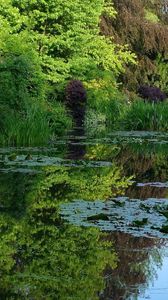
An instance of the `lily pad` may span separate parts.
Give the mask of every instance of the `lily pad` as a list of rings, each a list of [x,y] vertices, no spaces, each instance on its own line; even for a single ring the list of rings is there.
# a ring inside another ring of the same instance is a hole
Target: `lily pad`
[[[107,221],[109,220],[109,218],[106,214],[102,213],[99,214],[95,215],[94,215],[87,217],[87,220],[90,221],[102,220]]]
[[[159,212],[164,209],[163,208],[167,209],[168,202],[168,198],[162,199],[150,198],[143,201],[139,199],[130,199],[127,197],[117,197],[112,199],[108,201],[104,201],[98,200],[94,201],[74,200],[73,202],[61,205],[61,214],[62,218],[75,225],[80,226],[91,226],[100,228],[103,231],[119,231],[127,233],[130,233],[135,236],[153,237],[157,237],[161,238],[165,237],[165,233],[167,224],[167,217]],[[122,205],[117,205],[119,201]],[[168,231],[167,236],[168,238]]]
[[[134,220],[132,224],[132,226],[135,226],[140,227],[146,225],[148,221],[148,218],[144,218],[141,220]]]

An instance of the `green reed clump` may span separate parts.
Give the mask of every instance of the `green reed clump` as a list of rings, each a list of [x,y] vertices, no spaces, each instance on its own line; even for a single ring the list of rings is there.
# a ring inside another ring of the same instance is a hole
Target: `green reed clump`
[[[157,103],[153,103],[145,102],[141,100],[136,100],[138,101],[133,102],[126,110],[121,122],[121,126],[125,129],[130,130],[158,130],[163,131],[168,130],[168,102]]]
[[[71,122],[70,118],[66,114],[66,112],[63,106],[59,104],[59,103],[52,108],[51,106],[46,106],[45,102],[44,104],[36,102],[37,103],[30,104],[26,107],[25,111],[17,112],[8,108],[4,109],[3,114],[2,124],[0,134],[0,143],[4,145],[25,146],[37,146],[45,144],[49,141],[50,137],[54,135],[55,136],[64,132],[67,128],[71,126]]]

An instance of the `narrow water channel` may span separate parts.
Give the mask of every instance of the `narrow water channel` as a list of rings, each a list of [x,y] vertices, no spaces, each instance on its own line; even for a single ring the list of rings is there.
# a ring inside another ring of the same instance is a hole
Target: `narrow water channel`
[[[115,132],[102,129],[85,131],[81,128],[76,128],[61,139],[51,140],[47,147],[31,148],[0,148],[0,299],[28,299],[39,300],[43,299],[74,300],[131,300],[135,299],[168,300],[168,281],[167,277],[168,259],[168,134],[153,132]]]

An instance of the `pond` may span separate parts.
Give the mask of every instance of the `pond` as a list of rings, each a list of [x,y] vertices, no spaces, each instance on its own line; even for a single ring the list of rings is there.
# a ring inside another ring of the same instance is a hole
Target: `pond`
[[[124,132],[107,130],[103,128],[91,128],[85,132],[83,128],[75,128],[60,139],[52,139],[47,147],[9,148],[0,148],[0,299],[24,299],[97,300],[145,299],[168,300],[168,281],[167,277],[168,259],[168,134],[155,132]]]

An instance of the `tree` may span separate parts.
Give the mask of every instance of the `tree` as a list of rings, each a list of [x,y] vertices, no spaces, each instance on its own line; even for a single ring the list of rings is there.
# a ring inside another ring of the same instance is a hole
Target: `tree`
[[[20,30],[26,29],[30,32],[32,39],[36,41],[38,45],[38,49],[39,53],[42,58],[42,62],[43,70],[46,75],[47,80],[56,83],[61,83],[65,80],[74,77],[80,79],[84,79],[89,70],[96,68],[105,69],[111,69],[117,76],[123,69],[125,63],[134,62],[134,56],[123,47],[118,47],[109,39],[99,34],[99,22],[102,11],[111,17],[116,14],[110,2],[102,0],[94,1],[86,0],[82,2],[78,0],[70,1],[52,0],[47,1],[43,0],[38,1],[16,0],[11,0],[12,8],[18,10],[21,16],[21,25]],[[7,17],[9,23],[12,21]]]
[[[162,11],[163,1],[159,0],[152,1],[140,0],[130,1],[132,0],[120,0],[122,1],[113,0],[114,6],[117,12],[117,16],[114,20],[104,15],[102,18],[101,27],[101,32],[107,36],[115,36],[115,43],[128,44],[130,50],[137,54],[138,64],[127,68],[126,75],[122,79],[126,87],[132,90],[136,90],[137,86],[144,83],[150,83],[154,73],[157,73],[156,67],[156,60],[159,52],[163,58],[167,55],[168,43],[168,23],[165,23],[165,18],[166,14]]]

